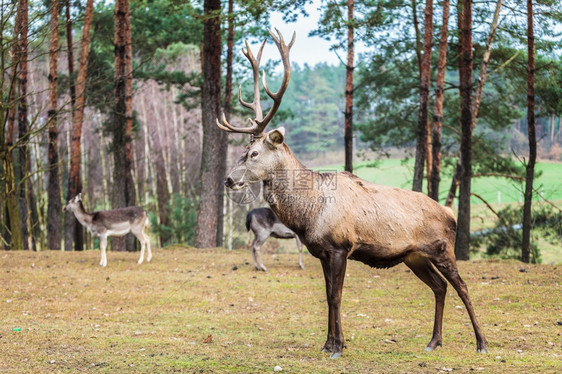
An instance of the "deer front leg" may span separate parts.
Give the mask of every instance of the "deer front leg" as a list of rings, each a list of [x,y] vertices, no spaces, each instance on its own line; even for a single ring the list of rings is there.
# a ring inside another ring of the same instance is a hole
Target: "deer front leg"
[[[99,236],[100,240],[100,246],[101,258],[100,265],[104,267],[107,265],[106,249],[107,243],[107,236],[105,235],[101,235]]]
[[[330,358],[338,358],[342,356],[342,352],[345,344],[341,322],[341,312],[340,307],[347,260],[346,252],[330,252],[327,257],[321,260],[326,284],[327,301],[329,310],[328,321],[328,331],[327,340],[322,350],[324,352],[331,352]]]

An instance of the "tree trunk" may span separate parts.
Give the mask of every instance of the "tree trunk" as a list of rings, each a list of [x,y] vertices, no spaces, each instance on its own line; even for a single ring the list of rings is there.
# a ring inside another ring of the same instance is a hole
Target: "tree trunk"
[[[28,57],[28,0],[19,0],[18,5],[17,21],[14,34],[18,40],[14,45],[14,60],[17,64],[17,100],[14,89],[12,97],[17,103],[9,107],[10,134],[8,144],[13,144],[15,114],[17,105],[18,141],[13,155],[15,184],[18,198],[23,245],[23,249],[36,249],[35,244],[36,235],[33,231],[38,215],[34,200],[32,181],[29,177],[31,170],[31,158],[29,148],[29,128],[27,119],[28,115],[27,93]]]
[[[15,186],[13,156],[13,137],[15,118],[16,97],[15,95],[16,85],[15,85],[17,73],[16,69],[18,56],[17,49],[17,37],[19,33],[19,20],[21,9],[21,2],[19,2],[17,7],[14,31],[14,37],[11,42],[14,43],[12,47],[11,74],[6,74],[10,68],[6,65],[7,59],[0,58],[1,69],[0,80],[0,86],[8,91],[5,95],[0,95],[0,174],[0,207],[1,211],[0,216],[3,220],[0,220],[0,246],[10,249],[18,249],[23,248],[22,236],[17,198],[17,192]],[[7,43],[1,45],[1,51],[2,55],[7,54],[5,49],[9,48]],[[4,36],[5,26],[3,22],[0,26],[0,31]],[[8,19],[14,13],[6,15]],[[10,80],[6,83],[6,79]]]
[[[114,17],[115,26],[114,33],[115,55],[115,72],[114,76],[115,102],[113,128],[113,141],[112,148],[114,156],[112,207],[114,209],[135,204],[135,193],[132,176],[132,125],[133,121],[132,102],[132,54],[130,20],[129,0],[117,0],[115,4]],[[124,238],[112,238],[113,250],[134,250],[134,239],[129,234],[125,244]]]
[[[82,191],[81,162],[81,140],[85,101],[85,91],[90,43],[90,32],[93,15],[93,0],[88,0],[86,6],[81,44],[80,55],[79,68],[75,86],[71,83],[71,95],[75,94],[75,102],[73,103],[72,116],[73,124],[71,150],[71,155],[68,192],[67,199],[69,200]],[[82,226],[78,223],[73,214],[67,214],[67,234],[66,238],[70,242],[64,245],[66,250],[72,250],[72,240],[75,244],[75,250],[83,250],[84,241]],[[72,50],[72,44],[69,44],[69,50]]]
[[[233,76],[233,64],[234,32],[234,21],[233,0],[228,0],[228,20],[227,43],[226,79],[225,83],[224,112],[228,122],[230,120],[232,96]],[[219,183],[219,192],[217,206],[217,229],[216,246],[220,247],[224,246],[224,227],[225,187]],[[228,136],[223,136],[221,140],[221,156],[219,174],[219,178],[222,179],[226,176],[228,147]]]
[[[49,59],[49,89],[48,126],[49,137],[48,150],[48,199],[47,220],[48,242],[49,249],[54,250],[59,250],[61,245],[60,224],[62,208],[59,174],[58,142],[57,107],[57,88],[58,78],[57,67],[58,63],[59,21],[59,2],[51,2],[50,38]]]
[[[551,114],[550,129],[550,138],[551,146],[552,146],[554,142],[555,126],[555,114],[553,113]]]
[[[419,22],[417,16],[417,4],[416,0],[412,0],[413,23],[414,27],[415,35],[415,46],[416,60],[418,64],[418,72],[420,72],[421,74],[422,66],[421,68],[422,62],[422,44],[420,39]]]
[[[76,99],[74,73],[74,64],[73,41],[72,31],[71,8],[70,0],[66,0],[65,4],[66,22],[67,61],[68,65],[69,82],[70,90],[71,112],[72,123],[74,124],[74,114]],[[73,213],[64,211],[64,251],[71,251],[73,248],[73,243],[74,241],[76,250],[83,250],[83,235],[79,235],[82,231],[81,225],[79,225]],[[68,201],[75,196],[76,188],[73,189],[71,185],[73,181],[72,168],[73,150],[71,146],[70,155],[70,163],[68,189],[66,199]]]
[[[460,42],[459,75],[461,102],[461,140],[460,149],[461,165],[458,221],[455,250],[455,255],[458,260],[469,260],[470,228],[470,197],[471,193],[472,161],[472,78],[473,66],[472,43],[472,0],[462,0],[462,11],[458,18],[460,23]]]
[[[528,100],[527,107],[528,136],[529,146],[529,160],[526,166],[525,193],[524,198],[523,216],[522,249],[522,261],[526,263],[530,263],[530,247],[531,221],[532,217],[531,213],[533,190],[534,170],[535,166],[537,149],[535,129],[535,94],[534,90],[535,70],[535,51],[534,38],[533,9],[532,0],[527,0],[527,16],[528,22],[527,29],[528,51],[527,82],[527,96]]]
[[[347,38],[347,53],[346,76],[345,99],[345,114],[344,112],[345,122],[344,142],[345,146],[345,171],[352,172],[353,170],[353,93],[354,71],[354,0],[348,0],[347,3],[348,15]]]
[[[4,179],[5,189],[4,189],[6,205],[6,211],[9,221],[11,245],[10,244],[10,249],[23,249],[23,240],[19,212],[16,187],[15,186],[15,181],[13,163],[11,152],[2,152],[5,150],[1,150],[0,153],[3,163],[2,167],[4,174]]]
[[[420,77],[420,107],[419,111],[416,148],[414,172],[413,185],[412,190],[422,192],[427,142],[427,131],[429,111],[429,91],[432,47],[433,25],[433,0],[426,0],[424,15],[424,30],[423,53],[421,64]]]
[[[444,85],[446,69],[448,34],[448,27],[450,7],[450,0],[443,0],[443,11],[442,26],[440,36],[436,83],[432,130],[432,163],[430,181],[429,196],[436,201],[439,201],[439,191],[441,164],[441,136],[443,113]]]
[[[221,177],[218,172],[220,168],[220,154],[225,151],[219,148],[224,134],[216,125],[216,120],[220,114],[220,95],[221,73],[220,65],[221,51],[220,14],[221,4],[220,0],[204,0],[204,7],[204,35],[202,59],[203,82],[202,93],[202,113],[203,139],[201,169],[201,190],[198,212],[195,242],[196,248],[204,248],[216,246],[217,206],[218,189],[222,188]]]
[[[472,109],[473,112],[472,117],[472,130],[475,128],[484,87],[487,76],[487,69],[491,54],[491,49],[497,28],[499,16],[503,0],[497,0],[496,7],[491,26],[487,39],[486,48],[485,52],[484,52],[477,83],[476,91]],[[460,181],[461,170],[461,158],[459,157],[451,184],[448,196],[447,197],[446,206],[451,207]]]

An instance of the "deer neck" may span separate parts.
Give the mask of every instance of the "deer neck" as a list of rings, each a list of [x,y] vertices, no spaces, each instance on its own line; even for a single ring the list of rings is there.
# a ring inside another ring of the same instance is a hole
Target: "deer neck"
[[[322,197],[322,191],[318,189],[318,179],[321,175],[305,167],[296,157],[289,147],[284,144],[284,150],[285,154],[282,161],[264,182],[264,197],[278,217],[282,223],[289,227],[299,235],[307,230],[307,228],[321,212],[323,208]]]
[[[73,212],[78,221],[84,226],[90,226],[92,223],[92,214],[86,212],[83,205],[81,201],[80,201],[78,205],[79,206],[73,206],[72,209]]]

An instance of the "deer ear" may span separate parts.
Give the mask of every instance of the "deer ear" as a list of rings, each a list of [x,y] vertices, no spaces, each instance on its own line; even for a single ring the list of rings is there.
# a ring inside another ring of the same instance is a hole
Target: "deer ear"
[[[285,135],[285,131],[283,127],[281,127],[273,130],[267,134],[266,141],[267,142],[271,145],[275,147],[277,147],[283,143]]]

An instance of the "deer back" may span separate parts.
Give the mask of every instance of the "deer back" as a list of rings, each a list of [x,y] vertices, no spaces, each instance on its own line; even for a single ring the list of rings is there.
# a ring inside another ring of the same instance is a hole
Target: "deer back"
[[[129,232],[136,225],[144,225],[147,218],[147,215],[143,208],[136,206],[127,207],[104,211],[99,211],[92,213],[92,232],[99,233],[110,232],[110,234],[121,234]]]

